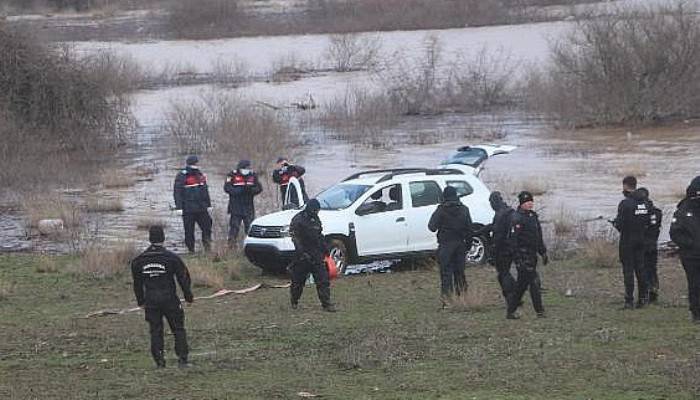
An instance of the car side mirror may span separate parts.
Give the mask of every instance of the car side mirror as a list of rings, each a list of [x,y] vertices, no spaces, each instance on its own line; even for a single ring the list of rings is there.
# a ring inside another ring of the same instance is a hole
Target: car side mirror
[[[364,203],[358,207],[355,213],[360,216],[362,216],[374,213],[379,211],[379,207],[373,202],[369,202],[371,203]]]

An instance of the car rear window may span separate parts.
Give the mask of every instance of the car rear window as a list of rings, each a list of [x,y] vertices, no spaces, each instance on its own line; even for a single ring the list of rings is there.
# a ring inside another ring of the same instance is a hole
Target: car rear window
[[[412,207],[417,208],[441,203],[442,191],[439,185],[433,181],[418,181],[416,182],[410,182],[409,186],[412,200]]]
[[[447,181],[447,185],[455,188],[459,197],[467,196],[472,194],[475,190],[465,181]]]

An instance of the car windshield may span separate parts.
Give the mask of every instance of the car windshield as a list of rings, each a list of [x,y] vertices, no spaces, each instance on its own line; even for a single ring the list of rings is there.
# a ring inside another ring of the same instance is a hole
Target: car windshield
[[[319,202],[322,210],[338,210],[347,208],[351,205],[372,186],[367,185],[347,184],[340,184],[329,188],[319,194],[316,198]]]
[[[482,163],[488,156],[487,152],[480,148],[475,148],[465,147],[459,149],[457,153],[456,153],[446,160],[442,162],[443,165],[452,164],[460,164],[469,166],[476,167]]]

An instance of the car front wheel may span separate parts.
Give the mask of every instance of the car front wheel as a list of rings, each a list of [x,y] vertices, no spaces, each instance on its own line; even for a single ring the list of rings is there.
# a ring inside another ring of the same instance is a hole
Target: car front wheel
[[[338,239],[331,239],[329,247],[329,253],[331,257],[335,262],[338,272],[338,276],[342,276],[345,272],[347,265],[348,256],[347,249],[345,244],[342,240]]]
[[[487,240],[482,236],[474,236],[472,239],[472,246],[468,251],[466,257],[466,265],[478,265],[486,263],[488,256],[487,251],[488,253]]]

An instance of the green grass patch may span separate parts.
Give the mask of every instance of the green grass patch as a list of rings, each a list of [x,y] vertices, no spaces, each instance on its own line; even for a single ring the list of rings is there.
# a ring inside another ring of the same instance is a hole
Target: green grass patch
[[[133,294],[128,272],[103,281],[81,276],[62,266],[74,263],[73,258],[57,257],[51,273],[42,272],[43,256],[0,256],[0,282],[10,289],[0,302],[0,398],[17,399],[297,399],[300,391],[335,399],[691,399],[700,395],[700,357],[696,350],[700,328],[688,322],[684,274],[674,259],[660,266],[661,304],[641,310],[623,312],[620,268],[597,269],[578,262],[554,263],[542,269],[545,307],[550,318],[537,320],[527,297],[520,321],[507,321],[495,274],[491,267],[468,268],[467,275],[471,287],[482,299],[440,312],[437,272],[422,270],[348,277],[335,281],[331,291],[340,311],[335,314],[322,313],[313,287],[306,287],[300,311],[290,310],[287,289],[264,289],[245,295],[232,295],[214,300],[201,300],[185,310],[193,369],[182,371],[175,368],[172,337],[166,337],[168,369],[154,370],[148,349],[148,327],[140,313],[84,319],[85,314],[101,309],[133,307]],[[285,280],[261,275],[255,268],[238,259],[231,261],[240,269],[234,280],[224,273],[226,288],[242,288],[256,283],[281,284]],[[211,294],[212,288],[197,287],[195,295]]]

